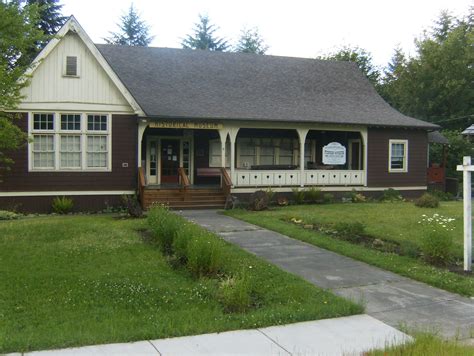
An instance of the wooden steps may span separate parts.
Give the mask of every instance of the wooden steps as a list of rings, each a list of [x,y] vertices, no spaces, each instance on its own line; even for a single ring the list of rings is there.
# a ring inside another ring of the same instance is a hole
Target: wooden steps
[[[226,198],[221,189],[205,188],[201,189],[189,189],[185,191],[177,189],[145,189],[143,193],[143,208],[147,209],[154,203],[160,203],[168,205],[172,209],[178,210],[185,209],[208,209],[217,208],[221,209],[224,208]]]

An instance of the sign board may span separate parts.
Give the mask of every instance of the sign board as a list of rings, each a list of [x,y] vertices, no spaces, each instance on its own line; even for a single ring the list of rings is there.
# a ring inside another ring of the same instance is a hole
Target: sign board
[[[332,142],[327,145],[323,147],[322,154],[322,158],[323,164],[328,165],[342,165],[346,163],[346,148],[338,142]]]
[[[150,128],[157,128],[180,129],[214,129],[218,130],[223,128],[223,125],[221,123],[211,122],[201,122],[179,121],[157,121],[153,122],[150,122],[149,125]]]

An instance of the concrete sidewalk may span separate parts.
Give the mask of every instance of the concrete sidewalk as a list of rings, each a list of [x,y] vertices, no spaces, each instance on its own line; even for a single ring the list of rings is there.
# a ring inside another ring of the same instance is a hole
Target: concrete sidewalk
[[[354,316],[299,323],[249,330],[231,331],[227,332],[129,343],[102,345],[27,353],[26,355],[44,355],[48,356],[65,355],[192,355],[290,355],[294,354],[311,355],[358,355],[373,348],[382,348],[387,345],[396,345],[404,343],[411,339],[408,336],[389,326],[367,315]]]
[[[474,300],[462,297],[427,285],[329,251],[224,215],[212,210],[190,210],[181,212],[181,215],[218,234],[226,240],[276,265],[289,272],[293,273],[322,288],[330,289],[336,294],[366,304],[366,313],[389,325],[398,328],[402,325],[424,331],[436,332],[445,337],[471,338],[474,331]]]

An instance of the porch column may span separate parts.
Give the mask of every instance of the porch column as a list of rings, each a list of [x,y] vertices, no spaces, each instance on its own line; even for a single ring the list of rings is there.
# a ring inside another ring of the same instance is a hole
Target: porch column
[[[309,131],[309,129],[297,129],[298,137],[299,135],[300,151],[300,187],[304,187],[305,182],[304,169],[304,163],[305,151],[304,153],[305,146],[305,142],[307,134]]]
[[[138,150],[138,160],[137,164],[139,169],[142,165],[142,143],[144,132],[148,125],[147,121],[143,119],[138,122],[138,140],[137,144]]]
[[[225,153],[226,146],[226,142],[228,131],[223,129],[219,130],[219,133],[221,145],[221,167],[224,168],[225,168],[226,164],[225,160],[226,156],[226,151]]]
[[[233,128],[229,130],[230,146],[230,175],[232,180],[232,184],[234,185],[235,165],[235,149],[236,139],[239,129],[240,128]]]

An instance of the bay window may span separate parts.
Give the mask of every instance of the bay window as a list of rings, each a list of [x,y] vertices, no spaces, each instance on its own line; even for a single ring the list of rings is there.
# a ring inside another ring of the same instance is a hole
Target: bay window
[[[111,171],[110,152],[111,148],[110,121],[110,115],[81,113],[34,113],[30,115],[29,132],[32,139],[30,146],[30,170],[63,171]]]

